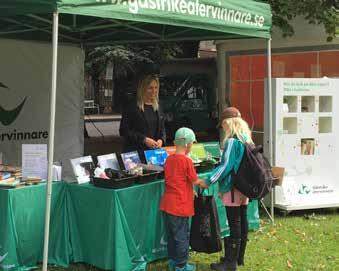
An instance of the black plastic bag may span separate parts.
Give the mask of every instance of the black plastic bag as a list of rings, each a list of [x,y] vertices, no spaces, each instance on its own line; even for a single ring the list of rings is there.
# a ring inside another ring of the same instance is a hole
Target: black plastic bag
[[[190,245],[193,250],[198,252],[213,253],[221,251],[222,249],[219,220],[215,200],[213,196],[203,196],[201,190],[198,190],[198,196],[194,200],[195,215],[192,218],[191,228],[190,233]]]

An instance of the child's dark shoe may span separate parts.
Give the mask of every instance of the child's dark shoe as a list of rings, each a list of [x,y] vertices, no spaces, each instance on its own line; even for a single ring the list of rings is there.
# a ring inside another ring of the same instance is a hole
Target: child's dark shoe
[[[185,266],[180,268],[181,267],[175,267],[175,271],[195,271],[196,269],[195,265],[193,264],[186,264]]]
[[[174,270],[175,270],[176,262],[173,260],[171,259],[170,258],[168,263],[171,271]]]

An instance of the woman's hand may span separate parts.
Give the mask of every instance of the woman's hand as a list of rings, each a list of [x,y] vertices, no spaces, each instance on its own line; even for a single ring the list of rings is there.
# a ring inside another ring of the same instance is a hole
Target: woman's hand
[[[145,145],[148,147],[153,149],[158,148],[158,142],[152,139],[153,138],[146,137],[144,140]]]
[[[160,139],[157,140],[158,148],[161,148],[163,144],[163,141]]]

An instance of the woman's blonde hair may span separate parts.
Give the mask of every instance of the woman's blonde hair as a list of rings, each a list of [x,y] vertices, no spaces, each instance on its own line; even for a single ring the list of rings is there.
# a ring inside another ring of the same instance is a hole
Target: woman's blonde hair
[[[231,118],[227,118],[222,121],[222,126],[225,132],[225,136],[223,140],[223,144],[228,139],[234,137],[238,138],[241,142],[246,143],[253,144],[252,136],[251,135],[251,131],[246,121],[245,121],[240,117],[235,117]],[[226,123],[228,127],[226,130],[224,127]]]
[[[160,84],[159,79],[157,75],[147,75],[139,82],[137,92],[137,104],[140,110],[144,111],[144,100],[145,92],[148,87],[151,83],[153,81],[155,81],[157,84],[159,88],[160,86]],[[152,103],[152,108],[153,106],[154,111],[157,111],[159,107],[159,93],[157,93],[157,96]]]

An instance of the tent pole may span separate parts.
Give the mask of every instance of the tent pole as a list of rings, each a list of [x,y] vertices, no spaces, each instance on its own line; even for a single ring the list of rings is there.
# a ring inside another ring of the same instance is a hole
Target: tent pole
[[[43,260],[43,266],[42,270],[47,271],[48,255],[49,235],[50,217],[51,200],[52,190],[52,171],[53,165],[54,145],[55,123],[56,94],[57,70],[57,61],[58,39],[58,13],[54,11],[53,16],[53,42],[52,67],[51,90],[50,113],[49,145],[48,156],[48,176],[47,187],[46,200],[45,223],[44,243]]]
[[[267,60],[268,92],[268,107],[269,129],[269,158],[272,166],[274,161],[273,156],[273,121],[272,94],[272,65],[271,44],[271,38],[269,38],[267,44]],[[272,223],[274,224],[274,213],[275,189],[273,186],[271,193],[271,206],[270,210]]]

